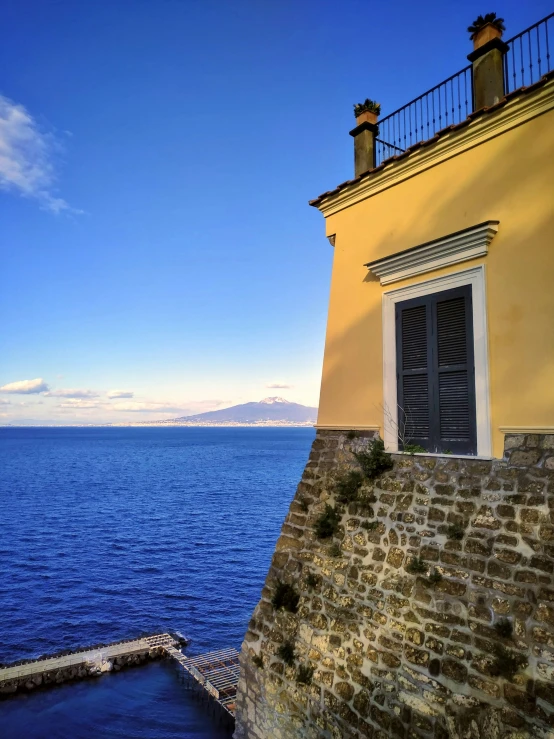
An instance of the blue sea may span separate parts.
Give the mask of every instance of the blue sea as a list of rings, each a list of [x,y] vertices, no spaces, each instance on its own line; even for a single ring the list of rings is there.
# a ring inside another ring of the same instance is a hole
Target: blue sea
[[[177,630],[191,638],[190,655],[234,645],[238,649],[262,587],[280,528],[305,464],[314,435],[313,428],[0,428],[0,662],[136,636],[139,632]],[[93,679],[0,700],[0,736],[4,739],[79,739],[124,737],[128,739],[216,739],[230,736],[182,686],[170,662],[158,662]]]

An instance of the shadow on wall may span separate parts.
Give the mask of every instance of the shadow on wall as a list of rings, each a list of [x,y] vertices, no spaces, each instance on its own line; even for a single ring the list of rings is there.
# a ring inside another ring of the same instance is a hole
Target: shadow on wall
[[[396,209],[401,216],[375,240],[377,230],[359,228],[368,245],[366,262],[371,255],[391,253],[391,240],[405,248],[457,231],[488,219],[500,218],[500,230],[485,261],[489,263],[487,278],[487,303],[494,306],[494,315],[489,314],[489,348],[493,418],[493,428],[516,421],[522,426],[540,422],[533,415],[539,392],[544,415],[554,418],[554,397],[550,389],[554,370],[554,332],[548,329],[553,312],[553,269],[533,258],[526,260],[528,245],[536,243],[546,250],[554,240],[554,220],[550,200],[554,190],[553,137],[545,125],[529,128],[536,119],[494,140],[496,153],[493,159],[487,154],[488,142],[441,165],[455,170],[456,176],[447,188],[435,167],[394,187],[395,195],[410,194],[412,201],[403,208],[401,200]],[[320,417],[324,417],[331,407],[352,407],[352,394],[356,393],[356,406],[368,425],[382,425],[382,335],[380,302],[368,301],[368,308],[348,323],[339,336],[327,335],[320,404]],[[344,275],[338,273],[334,275],[329,314],[340,315]],[[359,279],[365,290],[377,290],[378,279],[359,261]],[[491,265],[514,265],[504,271],[508,284],[491,271]],[[368,371],[371,362],[379,365],[379,382],[367,380],[376,372]],[[455,266],[453,271],[470,267],[478,262],[474,260]],[[423,188],[414,193],[412,183],[419,178]],[[348,218],[354,220],[358,205],[354,205]],[[416,281],[425,281],[432,276],[428,273],[419,276]],[[391,196],[392,188],[374,197]],[[464,170],[464,161],[471,158],[472,166]],[[403,281],[389,287],[396,288],[409,283]],[[502,414],[493,413],[502,402]],[[341,248],[339,230],[336,249]],[[333,270],[341,269],[335,260]],[[518,294],[518,284],[525,290]],[[360,210],[359,219],[366,218]]]

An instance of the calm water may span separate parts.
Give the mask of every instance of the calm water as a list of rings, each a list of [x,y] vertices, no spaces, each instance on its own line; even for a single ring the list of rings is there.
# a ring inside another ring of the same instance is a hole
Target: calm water
[[[132,637],[142,631],[180,630],[192,639],[189,655],[232,645],[239,649],[246,626],[260,593],[274,545],[314,437],[313,429],[65,428],[39,429],[0,428],[0,613],[0,662],[100,642]],[[0,702],[0,735],[5,739],[76,739],[96,737],[211,739],[226,736],[181,686],[168,662],[155,664]]]

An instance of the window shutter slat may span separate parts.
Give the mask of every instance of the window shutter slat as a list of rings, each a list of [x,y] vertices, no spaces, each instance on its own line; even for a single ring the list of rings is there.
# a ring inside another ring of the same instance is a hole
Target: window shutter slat
[[[468,380],[467,371],[443,373],[439,374],[440,432],[441,440],[470,440],[470,423],[468,393]]]
[[[426,307],[424,304],[416,307],[406,309],[402,311],[402,366],[403,370],[427,368],[427,340]]]
[[[467,363],[467,339],[465,306],[466,300],[464,296],[446,301],[437,302],[437,317],[438,363],[439,367],[447,365]]]
[[[428,381],[427,373],[420,375],[408,375],[404,377],[403,409],[405,416],[405,436],[409,439],[423,439],[429,437],[429,404]]]

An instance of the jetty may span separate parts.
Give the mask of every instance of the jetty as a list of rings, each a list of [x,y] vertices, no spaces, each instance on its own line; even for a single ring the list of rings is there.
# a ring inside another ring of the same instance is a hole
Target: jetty
[[[68,653],[19,662],[0,668],[0,695],[12,694],[19,691],[29,691],[41,686],[60,684],[67,681],[100,675],[113,670],[117,671],[123,667],[141,663],[145,661],[165,657],[169,648],[177,652],[180,645],[187,643],[187,639],[178,633],[160,633],[129,640],[87,648]]]
[[[233,648],[228,648],[193,657],[187,657],[181,652],[173,647],[167,647],[166,651],[183,669],[183,676],[188,678],[189,687],[197,687],[222,708],[224,712],[234,720],[236,695],[239,676],[239,653]]]
[[[0,667],[0,698],[19,692],[28,692],[38,688],[53,686],[69,681],[90,678],[155,659],[172,659],[184,683],[202,699],[207,701],[225,722],[234,723],[236,694],[239,677],[239,654],[235,648],[228,648],[188,658],[179,648],[183,645],[187,645],[190,641],[178,632],[153,634],[135,639],[100,645],[70,652],[65,652],[32,660],[25,660]]]

